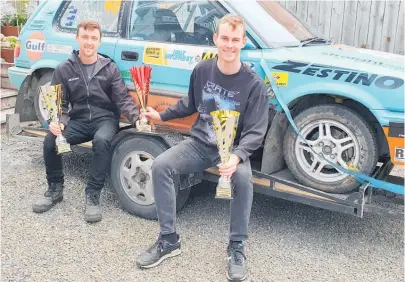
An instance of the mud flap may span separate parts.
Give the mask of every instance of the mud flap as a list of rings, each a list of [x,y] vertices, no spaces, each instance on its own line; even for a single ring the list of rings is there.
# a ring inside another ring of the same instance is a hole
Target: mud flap
[[[28,121],[33,121],[37,120],[37,117],[35,112],[33,96],[30,92],[31,91],[30,87],[32,78],[32,75],[30,75],[25,78],[18,92],[15,108],[15,113],[19,113],[20,115],[20,120],[21,122]]]
[[[288,120],[286,117],[285,113],[277,112],[273,120],[266,136],[265,142],[263,150],[263,155],[261,169],[262,173],[270,174],[274,172],[278,171],[282,169],[286,166],[284,159],[283,152],[283,140],[285,132],[288,127]]]

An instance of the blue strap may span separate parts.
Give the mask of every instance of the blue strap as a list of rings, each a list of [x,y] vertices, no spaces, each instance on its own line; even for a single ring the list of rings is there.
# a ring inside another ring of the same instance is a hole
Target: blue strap
[[[336,169],[342,172],[352,176],[361,183],[368,182],[374,187],[379,188],[395,193],[399,194],[404,195],[404,186],[399,185],[376,179],[369,176],[363,173],[347,169],[332,162],[326,159],[322,156],[316,153],[312,148],[307,142],[307,141],[301,134],[294,122],[290,112],[288,108],[281,98],[279,90],[268,66],[263,57],[260,63],[262,67],[270,82],[273,91],[280,105],[284,111],[290,124],[298,135],[307,144],[314,154],[321,158],[324,162],[325,161]]]

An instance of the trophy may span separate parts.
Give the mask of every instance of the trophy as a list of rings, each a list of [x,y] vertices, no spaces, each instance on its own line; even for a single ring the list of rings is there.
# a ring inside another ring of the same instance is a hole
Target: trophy
[[[59,124],[62,113],[62,96],[61,83],[56,85],[48,85],[40,86],[40,94],[44,102],[46,108],[49,114],[49,119],[51,122],[55,122]],[[70,145],[67,141],[65,137],[61,134],[61,135],[57,136],[55,141],[56,145],[57,153],[58,154],[66,153],[71,151]]]
[[[236,111],[228,110],[218,110],[210,113],[213,119],[212,124],[215,135],[221,161],[221,164],[224,164],[228,162],[232,153],[233,144],[236,134],[240,113]],[[222,175],[219,179],[218,184],[216,188],[216,194],[215,198],[224,199],[233,199],[232,192],[231,178],[223,176]]]
[[[149,66],[144,65],[138,66],[131,67],[129,71],[130,71],[135,87],[140,106],[141,106],[141,113],[146,111],[147,103],[148,105],[148,100],[150,85],[152,68]],[[151,131],[151,126],[148,121],[146,117],[144,117],[136,122],[136,126],[139,131]]]

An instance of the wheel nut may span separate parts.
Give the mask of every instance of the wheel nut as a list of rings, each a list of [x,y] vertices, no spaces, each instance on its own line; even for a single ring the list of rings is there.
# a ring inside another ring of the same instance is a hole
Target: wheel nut
[[[319,146],[323,146],[324,144],[325,143],[321,142],[320,141]]]
[[[331,147],[334,148],[337,146],[333,143],[331,143]]]
[[[331,157],[329,158],[334,159],[335,157],[335,155],[333,154],[329,156]]]

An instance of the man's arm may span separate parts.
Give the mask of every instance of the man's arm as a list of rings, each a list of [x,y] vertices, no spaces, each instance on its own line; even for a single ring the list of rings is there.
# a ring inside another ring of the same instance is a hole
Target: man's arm
[[[112,77],[111,88],[112,91],[111,96],[113,102],[118,106],[125,117],[133,124],[138,120],[139,116],[139,110],[137,105],[134,101],[131,95],[128,94],[127,88],[121,74],[118,68],[115,63],[111,63],[113,66],[111,70]]]
[[[247,160],[252,153],[260,147],[267,130],[268,124],[268,117],[269,105],[266,87],[262,81],[257,81],[252,89],[251,96],[248,102],[244,118],[239,145],[235,149],[233,153],[239,157],[243,161]]]
[[[179,100],[176,104],[171,106],[164,111],[160,113],[161,120],[164,121],[180,118],[186,117],[196,112],[194,93],[194,82],[196,74],[195,68],[190,77],[190,81],[189,85],[188,96],[185,97]]]
[[[63,78],[60,72],[59,68],[56,68],[53,74],[52,80],[51,81],[51,85],[54,85],[61,84],[62,92],[62,113],[60,121],[65,126],[67,125],[70,119],[69,114],[69,101],[70,93],[68,93],[67,89],[63,82]]]

